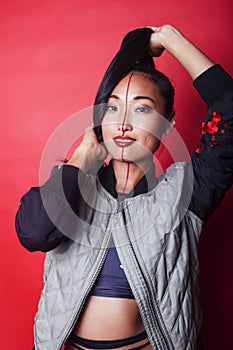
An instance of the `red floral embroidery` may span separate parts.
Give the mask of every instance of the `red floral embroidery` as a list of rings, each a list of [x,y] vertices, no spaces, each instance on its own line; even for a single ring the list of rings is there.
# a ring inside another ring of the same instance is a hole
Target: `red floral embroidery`
[[[212,117],[212,119],[206,123],[207,122],[202,122],[201,127],[201,134],[203,135],[207,133],[212,134],[212,135],[216,133],[219,129],[218,124],[221,119],[221,116],[219,112],[213,112]]]
[[[222,118],[220,112],[216,111],[214,112],[213,113],[211,119],[207,122],[202,122],[201,127],[201,135],[203,135],[207,134],[212,135],[210,139],[212,141],[211,142],[210,146],[212,147],[218,144],[217,140],[216,142],[216,136],[213,134],[216,134],[218,131],[222,133],[223,135],[225,132],[224,128],[225,129],[228,125],[229,124],[225,123],[220,128],[219,123]],[[201,152],[202,148],[202,146],[200,145],[196,148],[196,152],[199,153]]]
[[[202,146],[200,144],[199,146],[197,146],[195,151],[197,152],[195,153],[200,153],[202,149]]]

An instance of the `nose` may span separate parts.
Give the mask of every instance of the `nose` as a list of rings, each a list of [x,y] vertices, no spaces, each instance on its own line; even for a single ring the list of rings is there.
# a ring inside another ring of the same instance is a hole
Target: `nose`
[[[124,133],[128,131],[132,131],[133,127],[130,116],[130,112],[127,107],[126,108],[122,122],[119,125],[118,130],[123,132]]]
[[[133,129],[133,127],[131,123],[127,122],[125,122],[123,121],[120,125],[119,123],[118,130],[123,132],[124,133],[128,131],[132,131]]]

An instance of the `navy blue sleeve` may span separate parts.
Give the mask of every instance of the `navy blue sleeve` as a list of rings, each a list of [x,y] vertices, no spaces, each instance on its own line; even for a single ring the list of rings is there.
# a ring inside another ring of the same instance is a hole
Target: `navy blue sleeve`
[[[17,233],[20,241],[23,246],[30,251],[37,251],[37,250],[45,252],[54,248],[63,241],[69,239],[58,229],[59,223],[57,226],[57,218],[64,220],[64,213],[71,210],[75,212],[78,204],[80,176],[84,176],[79,169],[73,166],[65,165],[60,168],[56,168],[53,172],[50,178],[43,186],[31,188],[22,198],[17,212],[15,224]],[[56,212],[56,218],[54,215]]]
[[[221,66],[215,65],[199,76],[193,83],[199,93],[208,106],[208,116],[203,122],[201,126],[201,140],[200,144],[194,152],[192,156],[192,162],[194,177],[193,192],[191,202],[189,208],[205,222],[219,204],[222,199],[233,182],[233,79],[225,72]]]

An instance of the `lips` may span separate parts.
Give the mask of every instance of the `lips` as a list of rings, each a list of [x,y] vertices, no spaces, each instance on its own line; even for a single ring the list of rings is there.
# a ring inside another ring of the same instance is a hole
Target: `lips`
[[[118,147],[127,147],[133,144],[136,140],[132,138],[128,137],[116,136],[118,137],[113,138],[113,139],[115,143]]]

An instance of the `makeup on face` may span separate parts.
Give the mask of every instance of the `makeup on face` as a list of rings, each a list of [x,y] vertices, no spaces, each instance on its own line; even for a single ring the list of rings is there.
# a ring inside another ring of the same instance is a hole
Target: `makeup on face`
[[[105,115],[102,124],[103,139],[106,147],[113,159],[127,164],[126,171],[124,178],[126,188],[131,172],[132,165],[138,164],[138,166],[143,163],[148,163],[147,168],[150,167],[153,160],[153,154],[158,147],[161,139],[163,120],[162,114],[164,110],[164,101],[157,88],[153,82],[146,76],[138,73],[130,73],[120,81],[113,91],[108,101]]]
[[[103,138],[106,146],[113,158],[125,161],[136,161],[136,158],[143,158],[148,152],[153,154],[159,144],[162,135],[163,119],[162,114],[164,110],[164,102],[163,97],[159,94],[155,85],[147,76],[136,73],[131,73],[123,78],[113,91],[109,99],[106,112],[102,124]]]

